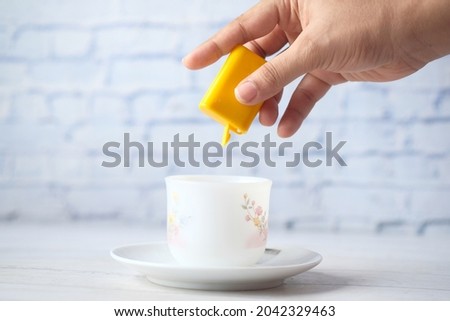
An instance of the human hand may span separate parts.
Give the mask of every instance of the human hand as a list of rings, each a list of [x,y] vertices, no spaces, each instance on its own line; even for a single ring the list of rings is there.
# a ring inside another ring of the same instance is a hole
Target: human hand
[[[264,101],[259,114],[260,123],[269,126],[276,122],[278,115],[278,104],[281,98],[283,87],[302,75],[305,75],[295,90],[279,123],[278,134],[282,137],[288,137],[296,132],[317,101],[324,96],[332,86],[348,81],[389,81],[399,79],[412,74],[430,61],[450,53],[450,7],[447,0],[290,0],[268,0],[262,1],[229,24],[183,59],[185,66],[191,69],[199,69],[211,64],[228,53],[238,44],[244,44],[253,51],[264,57],[275,54],[289,43],[289,48],[273,58],[241,82],[235,90],[236,97],[241,103],[250,105]]]

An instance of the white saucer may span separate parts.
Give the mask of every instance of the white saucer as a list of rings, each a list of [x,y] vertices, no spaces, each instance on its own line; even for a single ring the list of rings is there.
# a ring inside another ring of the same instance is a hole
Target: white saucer
[[[119,247],[111,250],[111,256],[116,260],[145,275],[148,280],[159,285],[181,288],[207,290],[253,290],[270,288],[281,285],[286,278],[302,273],[318,265],[322,259],[320,254],[298,247],[294,247],[274,249],[266,249],[265,253],[258,263],[252,266],[244,267],[188,267],[179,265],[172,257],[166,243],[148,243]]]

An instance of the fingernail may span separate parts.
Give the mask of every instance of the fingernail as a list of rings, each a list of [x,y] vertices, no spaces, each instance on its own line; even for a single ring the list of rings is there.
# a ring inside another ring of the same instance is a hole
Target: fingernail
[[[236,90],[235,88],[235,95],[238,101],[242,103],[248,103],[252,101],[257,95],[257,89],[253,82],[249,81],[247,81],[237,86]]]

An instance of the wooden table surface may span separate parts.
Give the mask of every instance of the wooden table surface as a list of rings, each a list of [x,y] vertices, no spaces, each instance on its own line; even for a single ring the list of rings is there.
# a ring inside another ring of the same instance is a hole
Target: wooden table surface
[[[322,263],[312,270],[288,279],[282,286],[268,290],[227,292],[188,290],[164,287],[150,283],[142,276],[111,259],[109,250],[119,245],[165,240],[164,231],[151,229],[150,225],[133,225],[104,223],[84,223],[53,225],[27,225],[15,223],[0,224],[0,300],[450,300],[450,235],[444,233],[424,236],[404,235],[391,235],[333,234],[271,231],[269,245],[296,244],[320,253],[323,257]]]

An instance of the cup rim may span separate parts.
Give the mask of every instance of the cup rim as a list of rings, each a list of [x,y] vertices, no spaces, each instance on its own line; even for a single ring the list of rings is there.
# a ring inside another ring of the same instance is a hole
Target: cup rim
[[[189,174],[185,175],[172,175],[165,177],[165,181],[180,182],[196,184],[244,184],[267,183],[271,184],[272,182],[270,179],[262,177],[252,176],[228,175],[215,175],[193,174]]]

